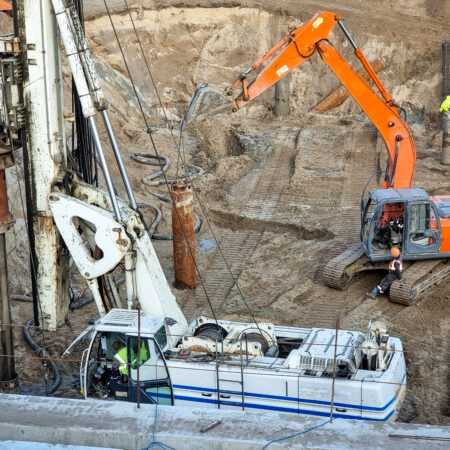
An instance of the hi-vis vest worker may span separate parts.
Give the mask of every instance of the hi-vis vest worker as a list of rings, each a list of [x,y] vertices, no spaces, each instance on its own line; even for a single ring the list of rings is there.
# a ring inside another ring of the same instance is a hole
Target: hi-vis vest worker
[[[137,338],[135,341],[133,338],[131,345],[131,350],[130,348],[131,356],[131,367],[134,369],[138,368],[137,367]],[[146,349],[145,340],[141,341],[141,347],[139,355],[140,363],[141,364],[148,360],[149,356],[147,352],[147,347]]]
[[[122,375],[128,375],[127,364],[127,351],[126,347],[122,347],[116,354],[114,357],[119,363],[119,370]]]
[[[441,113],[445,111],[449,111],[450,107],[450,95],[448,95],[444,101],[442,103],[439,109],[439,110]]]
[[[399,271],[402,272],[403,272],[403,270],[402,261],[399,259],[394,259],[390,262],[389,267],[389,271],[391,272],[395,272],[396,268],[395,266],[397,262],[399,265]]]
[[[117,352],[114,357],[119,363],[119,370],[122,375],[128,375],[127,354],[127,349],[120,341],[116,341],[113,346]],[[146,346],[144,340],[141,344],[141,349],[139,357],[141,363],[146,362],[149,358]],[[131,366],[134,370],[137,366],[137,350],[132,345],[131,352]],[[136,348],[137,346],[137,340],[136,342]]]

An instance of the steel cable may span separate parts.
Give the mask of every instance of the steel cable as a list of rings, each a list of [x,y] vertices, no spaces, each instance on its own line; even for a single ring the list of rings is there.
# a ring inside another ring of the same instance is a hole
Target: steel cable
[[[261,334],[262,334],[255,316],[251,310],[234,276],[217,239],[205,210],[189,175],[187,171],[187,178],[191,184],[195,196],[197,200],[218,248],[221,255],[236,287],[249,313]],[[141,52],[147,69],[148,74],[151,80],[161,108],[167,120],[168,118],[164,109],[155,81],[153,77],[138,33],[128,5],[127,0],[124,0]],[[153,138],[150,132],[147,121],[133,82],[121,45],[112,20],[110,12],[105,0],[103,0],[120,50],[129,76],[134,89],[135,95],[139,104],[144,121],[154,149],[156,150]],[[188,243],[189,249],[195,265],[211,310],[214,317],[217,321],[216,316],[208,295],[191,249]],[[181,153],[179,145],[177,145],[175,138],[171,129],[171,134],[179,154],[186,167],[186,162],[184,157]],[[187,237],[180,219],[180,223],[187,243]],[[182,129],[180,132],[180,144],[182,141]],[[169,194],[171,194],[169,188]]]
[[[145,114],[143,108],[141,100],[138,95],[136,87],[123,51],[122,45],[121,44],[108,6],[106,0],[103,0],[116,40],[124,62],[135,96],[137,100],[146,129],[147,134],[151,142],[152,147],[160,163],[161,171],[163,170],[158,150],[154,141],[152,133]],[[205,284],[197,263],[194,256],[193,251],[188,242],[187,235],[183,224],[177,210],[175,208],[174,210],[176,214],[186,241],[188,249],[197,271],[214,319],[217,325],[218,321],[216,316],[210,299],[206,290]],[[171,199],[172,195],[169,185],[166,185]],[[163,171],[163,176],[167,182],[167,178]]]

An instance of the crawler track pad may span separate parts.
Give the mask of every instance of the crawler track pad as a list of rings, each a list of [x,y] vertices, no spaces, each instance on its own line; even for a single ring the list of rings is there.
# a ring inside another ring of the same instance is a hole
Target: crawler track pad
[[[408,306],[416,302],[420,294],[443,281],[446,277],[450,276],[450,260],[446,259],[435,259],[433,260],[416,261],[404,272],[401,280],[394,281],[390,289],[390,301]]]
[[[356,277],[354,275],[361,271],[365,264],[370,263],[369,259],[366,256],[362,244],[359,242],[352,245],[345,251],[332,259],[325,265],[323,273],[323,281],[330,287],[341,290],[345,290],[352,282],[356,281]]]

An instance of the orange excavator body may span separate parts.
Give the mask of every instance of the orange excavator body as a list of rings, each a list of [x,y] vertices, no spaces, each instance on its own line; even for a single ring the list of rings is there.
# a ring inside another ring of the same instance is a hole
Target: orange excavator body
[[[8,12],[12,12],[12,4],[7,1],[3,0],[0,0],[0,11]]]

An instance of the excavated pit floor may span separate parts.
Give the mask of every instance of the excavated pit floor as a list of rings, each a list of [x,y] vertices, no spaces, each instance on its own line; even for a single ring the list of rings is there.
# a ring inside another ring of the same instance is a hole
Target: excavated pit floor
[[[408,368],[408,390],[400,421],[449,425],[450,286],[447,282],[423,296],[417,304],[406,309],[385,299],[371,300],[364,295],[382,278],[382,273],[368,274],[343,292],[330,289],[322,283],[322,267],[329,259],[359,239],[359,196],[370,174],[385,165],[385,151],[379,135],[352,100],[322,116],[307,111],[339,84],[317,57],[291,74],[291,110],[288,118],[273,117],[273,89],[265,93],[244,111],[229,117],[221,116],[187,128],[185,135],[186,160],[210,171],[195,182],[197,194],[196,211],[204,220],[206,211],[214,231],[209,229],[205,220],[197,238],[198,263],[205,283],[190,291],[174,291],[187,317],[210,313],[208,298],[219,318],[251,320],[235,281],[257,320],[300,326],[334,327],[339,316],[341,328],[366,330],[369,320],[383,320],[404,343]],[[266,51],[288,31],[319,9],[333,10],[335,4],[286,1],[278,12],[267,2],[246,1],[244,7],[231,7],[224,1],[219,10],[199,2],[150,6],[133,1],[137,9],[133,12],[169,116],[169,126],[178,122],[196,85],[203,81],[229,85],[241,70]],[[408,5],[407,11],[384,0],[373,6],[373,18],[366,17],[364,1],[342,1],[339,10],[361,47],[367,49],[369,58],[386,57],[390,64],[380,76],[399,102],[407,107],[418,155],[415,183],[432,194],[450,192],[449,169],[438,164],[442,136],[436,111],[439,100],[440,44],[448,24],[427,2],[417,0]],[[137,197],[162,207],[163,219],[157,232],[170,234],[170,209],[148,192],[168,195],[165,186],[147,187],[139,180],[153,169],[138,164],[129,157],[131,152],[152,150],[136,105],[130,100],[126,74],[106,16],[102,14],[100,1],[85,27],[99,67],[103,67],[106,94],[115,101],[110,112]],[[133,58],[133,74],[145,100],[155,131],[154,138],[159,150],[173,160],[168,177],[176,175],[177,152],[169,129],[159,109],[126,14],[113,16],[129,58]],[[69,313],[68,323],[57,333],[46,333],[38,338],[52,355],[60,355],[74,336],[86,326],[88,317],[98,317],[94,305]],[[15,332],[17,366],[23,385],[38,383],[43,372],[40,362],[31,358],[18,326]],[[77,372],[76,354],[72,361],[59,362],[67,383],[56,395],[78,397],[71,374]],[[173,281],[171,241],[153,241],[169,282]],[[14,322],[22,325],[32,314],[29,304],[13,303]],[[389,17],[389,30],[384,21],[383,8],[397,8]],[[412,37],[404,23],[414,25],[422,38]],[[17,292],[27,290],[27,280],[12,285]],[[341,46],[345,40],[336,32],[332,38]],[[344,45],[344,55],[352,60],[350,48]],[[112,170],[114,178],[119,179],[117,170]],[[16,217],[23,215],[17,206]],[[213,242],[216,235],[220,248]]]

